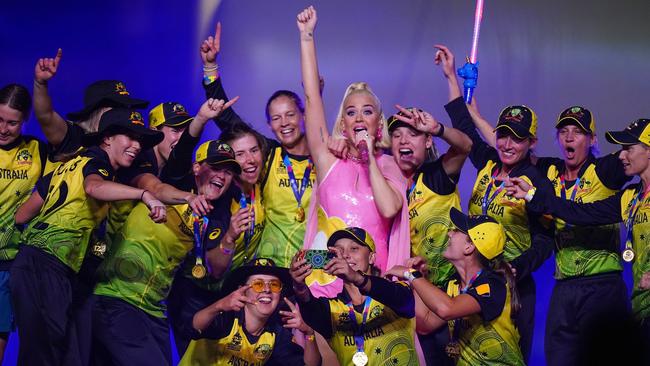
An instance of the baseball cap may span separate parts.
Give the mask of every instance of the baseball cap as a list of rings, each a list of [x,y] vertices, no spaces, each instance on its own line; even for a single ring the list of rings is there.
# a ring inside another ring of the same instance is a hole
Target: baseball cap
[[[504,129],[509,131],[519,138],[523,138],[536,137],[537,123],[537,117],[533,110],[523,105],[515,105],[504,108],[500,114],[495,130]]]
[[[468,235],[470,239],[480,253],[489,260],[493,259],[503,252],[505,243],[505,232],[503,226],[490,217],[485,215],[466,215],[456,208],[452,207],[450,211],[450,218],[455,227],[462,232]]]
[[[150,126],[156,128],[162,125],[173,127],[177,127],[182,126],[192,121],[192,118],[187,111],[184,106],[179,103],[173,102],[164,102],[154,107],[149,113],[149,118]]]
[[[566,125],[570,124],[574,124],[581,128],[584,131],[590,134],[595,134],[595,122],[592,113],[588,109],[581,106],[573,106],[564,110],[559,116],[556,125],[556,129],[562,128]]]
[[[413,125],[400,120],[393,115],[391,115],[387,120],[387,127],[389,132],[392,132],[396,129],[400,127],[408,127],[414,130],[416,130],[414,125],[413,127]],[[406,115],[402,112],[400,110],[397,114],[397,115],[404,116]],[[405,108],[409,111],[412,111],[416,109],[413,107],[409,107],[409,108]]]
[[[232,148],[227,144],[218,140],[209,140],[199,146],[195,153],[195,162],[198,163],[204,162],[212,166],[226,165],[232,169],[237,174],[241,174],[241,168],[239,164],[235,159],[234,152]]]
[[[336,231],[331,235],[327,242],[327,246],[330,247],[334,246],[339,239],[346,238],[350,239],[356,242],[361,245],[365,246],[369,248],[371,252],[375,252],[375,244],[372,238],[365,230],[358,227],[348,227]]]
[[[636,120],[623,130],[621,131],[610,131],[606,132],[606,138],[610,143],[622,145],[632,145],[640,143],[643,143],[650,146],[650,119],[641,118]]]

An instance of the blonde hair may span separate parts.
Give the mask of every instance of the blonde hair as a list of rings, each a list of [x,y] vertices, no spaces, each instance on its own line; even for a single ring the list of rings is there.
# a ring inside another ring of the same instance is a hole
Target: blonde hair
[[[111,110],[111,107],[101,107],[92,111],[88,117],[84,120],[77,122],[78,125],[87,133],[95,133],[98,131],[99,123],[101,116],[107,111]]]
[[[378,97],[365,82],[356,82],[349,85],[346,90],[342,99],[336,119],[333,126],[332,137],[345,139],[349,138],[344,135],[343,118],[346,100],[350,95],[355,94],[365,93],[371,96],[374,100],[377,108],[380,114],[379,127],[381,128],[382,138],[375,142],[375,148],[385,149],[390,147],[390,137],[387,126],[387,122],[385,117]]]

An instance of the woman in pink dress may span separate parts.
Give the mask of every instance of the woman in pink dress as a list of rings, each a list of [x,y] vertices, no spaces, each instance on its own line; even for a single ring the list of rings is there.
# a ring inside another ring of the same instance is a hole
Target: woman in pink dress
[[[329,138],[323,104],[319,90],[319,77],[313,33],[316,23],[316,11],[311,7],[298,15],[297,23],[300,33],[302,75],[305,92],[305,125],[308,144],[316,169],[318,186],[312,204],[314,209],[310,209],[305,244],[306,249],[326,249],[327,238],[335,230],[350,226],[362,227],[372,236],[377,246],[375,266],[382,272],[396,264],[400,264],[409,258],[410,249],[409,238],[409,227],[405,196],[406,182],[392,157],[382,153],[382,149],[390,146],[387,124],[379,100],[366,83],[352,83],[345,92],[333,130],[332,137],[346,139],[348,143],[347,159],[339,159],[329,151],[327,143]],[[321,285],[329,284],[330,280],[320,278],[315,280]]]

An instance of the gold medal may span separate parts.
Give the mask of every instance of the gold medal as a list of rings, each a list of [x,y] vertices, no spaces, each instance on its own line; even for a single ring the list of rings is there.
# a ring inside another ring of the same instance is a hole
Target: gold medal
[[[628,263],[633,261],[635,257],[635,253],[634,252],[631,248],[628,248],[624,250],[622,254],[622,258],[625,262],[629,262]]]
[[[445,351],[449,357],[455,360],[459,359],[460,353],[460,345],[458,342],[452,341],[447,344],[445,348]]]
[[[303,222],[305,219],[305,211],[303,207],[301,206],[299,206],[296,211],[296,215],[295,217],[296,221],[301,222]]]
[[[106,254],[107,247],[106,243],[103,241],[97,241],[93,244],[92,249],[92,254],[100,258],[104,258],[105,252]]]
[[[197,279],[201,279],[201,278],[205,277],[205,276],[207,272],[205,266],[204,266],[201,264],[195,264],[193,267],[191,272],[193,277]]]
[[[353,355],[352,359],[352,363],[356,366],[364,366],[368,364],[368,357],[366,353],[362,351],[358,351]]]

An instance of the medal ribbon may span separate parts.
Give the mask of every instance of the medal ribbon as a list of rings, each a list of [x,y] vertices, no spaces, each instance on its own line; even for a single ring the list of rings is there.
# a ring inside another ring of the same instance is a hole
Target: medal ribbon
[[[358,353],[359,352],[364,352],[364,343],[365,343],[363,331],[367,320],[367,316],[369,312],[369,306],[371,301],[371,297],[367,296],[364,303],[362,322],[360,325],[357,323],[354,309],[353,305],[351,301],[347,303],[349,310],[349,316],[351,320],[355,326],[354,338]]]
[[[639,191],[639,192],[635,197],[631,203],[628,218],[626,222],[626,241],[625,245],[626,249],[632,249],[632,234],[634,222],[635,217],[640,207],[640,203],[644,201],[646,195],[650,187]]]
[[[580,180],[579,176],[575,181],[574,185],[573,186],[571,195],[569,200],[574,202],[578,189],[579,191]],[[567,192],[566,188],[564,175],[560,175],[561,189],[561,195],[562,199],[566,200],[566,192]]]
[[[313,163],[310,157],[308,160],[308,165],[305,170],[304,175],[301,182],[301,186],[298,187],[296,178],[293,169],[292,164],[288,156],[285,152],[283,155],[283,162],[287,170],[288,175],[290,184],[295,198],[297,202],[298,207],[302,207],[301,201],[310,179],[310,175],[313,168]]]
[[[493,194],[489,196],[493,186],[495,185],[496,179],[499,174],[500,170],[497,168],[492,175],[489,183],[486,189],[483,200],[482,205],[482,214],[487,215],[488,208],[489,206],[500,192],[503,191],[505,185],[505,181],[502,181]]]
[[[246,230],[244,234],[245,252],[246,254],[249,244],[253,237],[255,225],[255,187],[253,187],[250,196],[250,204],[248,204],[247,199],[243,191],[242,192],[239,203],[240,203],[240,208],[245,208],[250,205],[249,210],[251,213],[251,219],[252,217],[251,223],[249,229]]]
[[[203,265],[205,257],[205,247],[203,244],[208,225],[208,218],[205,216],[200,216],[193,213],[193,227],[194,239],[195,245],[193,249],[193,253],[196,259],[195,262],[198,265]]]

